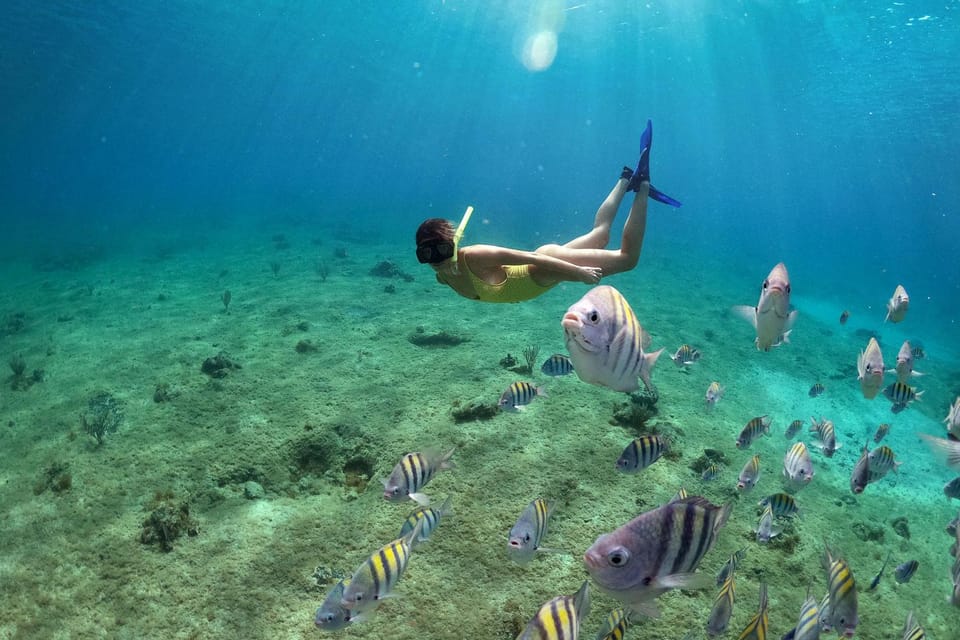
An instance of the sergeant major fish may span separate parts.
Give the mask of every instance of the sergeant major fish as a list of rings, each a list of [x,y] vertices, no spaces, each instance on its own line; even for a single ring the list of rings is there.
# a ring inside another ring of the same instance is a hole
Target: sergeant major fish
[[[760,586],[759,603],[758,611],[748,623],[738,637],[738,640],[766,640],[768,631],[768,616],[767,609],[768,605],[767,586],[763,581]]]
[[[722,399],[724,393],[724,389],[717,380],[710,383],[705,394],[705,400],[708,407],[712,407],[716,405],[719,400]]]
[[[518,564],[524,565],[530,562],[538,550],[543,551],[541,544],[543,538],[546,534],[548,520],[552,514],[554,506],[549,504],[542,498],[537,498],[527,505],[514,526],[510,531],[507,548],[511,559]]]
[[[542,364],[541,371],[548,376],[562,376],[567,375],[573,372],[573,365],[569,357],[563,354],[553,354]]]
[[[781,533],[781,528],[774,524],[774,518],[772,508],[768,503],[764,508],[757,527],[755,531],[758,544],[765,544]]]
[[[758,454],[751,457],[743,467],[738,478],[738,482],[736,487],[740,492],[746,493],[752,490],[760,478],[760,456]]]
[[[746,556],[747,548],[743,547],[731,555],[731,556],[723,566],[718,574],[716,581],[717,586],[721,586],[726,580],[736,569]]]
[[[528,405],[537,397],[547,395],[544,387],[535,385],[525,381],[519,381],[511,384],[503,393],[498,401],[498,405],[501,410],[510,411],[519,411],[524,409]]]
[[[769,435],[770,431],[771,419],[765,415],[752,418],[743,428],[736,441],[736,447],[743,450],[749,448],[754,440],[764,435]]]
[[[669,441],[665,436],[657,435],[643,435],[633,440],[624,450],[616,463],[616,468],[625,473],[636,473],[646,468],[659,459],[669,448]]]
[[[624,392],[632,392],[639,389],[638,378],[642,380],[647,390],[654,391],[650,376],[653,368],[663,349],[650,353],[645,353],[642,344],[642,329],[632,309],[620,292],[608,285],[600,285],[592,289],[582,298],[568,309],[561,322],[565,335],[565,340],[575,372],[582,381]]]
[[[630,624],[630,614],[622,608],[618,608],[611,611],[608,615],[604,625],[596,636],[596,640],[623,640],[625,634]]]
[[[412,548],[416,548],[419,544],[428,540],[432,532],[439,524],[442,518],[452,514],[451,501],[452,497],[448,497],[438,510],[431,507],[418,507],[411,512],[406,519],[399,533],[399,537],[404,537],[411,531],[422,521],[420,536],[410,544]]]
[[[849,638],[853,637],[857,626],[859,622],[856,583],[848,563],[826,545],[822,562],[828,574],[830,618],[829,622],[839,635]]]
[[[383,497],[389,501],[401,501],[409,497],[423,506],[429,505],[429,498],[420,491],[438,471],[454,468],[450,460],[456,448],[452,448],[446,453],[441,455],[437,452],[415,452],[406,454],[394,468],[389,478],[383,481],[384,487]]]
[[[346,584],[349,584],[349,579],[345,578],[338,581],[330,591],[321,605],[316,611],[314,623],[317,627],[326,631],[335,631],[343,629],[350,624],[359,620],[351,614],[350,610],[342,606],[341,602]]]
[[[653,616],[659,615],[653,599],[674,588],[699,588],[709,584],[710,578],[693,574],[704,556],[713,545],[720,529],[727,523],[732,507],[732,502],[719,508],[700,496],[691,496],[683,500],[674,501],[643,513],[614,531],[601,535],[585,553],[584,562],[588,571],[601,590],[638,611]]]
[[[383,599],[389,595],[405,570],[409,561],[413,541],[419,536],[423,525],[422,520],[405,536],[389,543],[370,556],[357,568],[349,582],[345,586],[341,600],[341,605],[350,611],[350,615],[355,619],[375,610]]]
[[[753,324],[757,334],[755,342],[758,350],[765,351],[784,342],[796,318],[797,312],[790,309],[790,297],[791,289],[786,266],[781,262],[774,267],[762,284],[759,300],[755,307],[740,305],[733,308],[734,312]]]
[[[706,632],[709,638],[713,638],[720,635],[724,634],[728,628],[733,609],[735,597],[735,579],[732,572],[725,580],[718,593],[706,625]]]
[[[543,604],[516,640],[578,640],[581,622],[589,615],[590,604],[589,593],[589,583],[586,580],[575,594],[556,597]]]
[[[807,596],[801,608],[798,621],[792,632],[792,640],[818,640],[820,635],[820,628],[818,619],[819,615],[819,611],[817,601],[810,593],[808,588]]]
[[[684,367],[695,363],[699,361],[701,357],[701,353],[695,348],[687,344],[682,344],[673,355],[669,356],[678,367]]]

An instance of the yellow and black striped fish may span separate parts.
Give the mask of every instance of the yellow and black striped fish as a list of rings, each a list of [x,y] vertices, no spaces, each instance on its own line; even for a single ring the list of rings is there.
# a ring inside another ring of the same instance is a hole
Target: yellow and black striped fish
[[[742,469],[738,477],[737,490],[747,492],[751,491],[760,477],[760,457],[757,453],[749,459]]]
[[[629,616],[622,607],[611,611],[606,620],[604,626],[597,634],[596,640],[622,640],[629,625]]]
[[[898,408],[905,408],[911,401],[920,399],[924,392],[918,391],[912,386],[900,381],[896,381],[886,387],[883,391],[884,395],[893,403],[894,412],[898,412]]]
[[[767,587],[766,583],[761,583],[760,588],[760,599],[758,612],[753,617],[738,637],[738,640],[766,640],[768,627],[767,598]]]
[[[825,550],[823,562],[828,574],[830,622],[838,634],[852,637],[859,622],[856,584],[852,571],[846,561],[825,545]]]
[[[616,464],[617,469],[625,473],[636,473],[646,468],[659,459],[669,449],[669,441],[666,437],[659,435],[644,435],[633,440],[624,450]]]
[[[925,633],[923,629],[917,621],[912,610],[908,614],[904,627],[902,636],[902,640],[925,640]]]
[[[553,354],[542,364],[541,371],[548,376],[563,376],[572,373],[574,369],[571,361],[569,357],[563,354]]]
[[[802,420],[797,419],[790,423],[785,431],[785,436],[788,440],[792,440],[796,435],[802,428],[804,423]]]
[[[808,393],[809,397],[813,398],[818,397],[824,393],[825,389],[824,385],[818,381],[810,388]]]
[[[414,549],[418,544],[427,540],[432,532],[439,524],[440,520],[444,517],[452,514],[451,501],[452,497],[448,497],[439,509],[435,509],[431,507],[419,507],[413,510],[405,520],[398,537],[403,538],[416,527],[419,522],[423,522],[420,535],[411,543]]]
[[[586,580],[575,594],[553,598],[541,607],[516,640],[577,640],[582,619],[586,618],[589,613],[589,583]]]
[[[743,547],[730,556],[728,560],[723,566],[718,574],[716,582],[717,586],[721,586],[733,573],[745,557],[747,552],[747,548]]]
[[[888,434],[890,429],[890,425],[886,423],[883,423],[878,426],[874,435],[873,439],[875,443],[879,443]]]
[[[450,460],[456,448],[452,448],[445,455],[437,452],[415,452],[406,454],[394,468],[389,478],[383,481],[384,487],[383,497],[389,501],[400,501],[410,498],[424,506],[429,503],[429,499],[420,491],[438,471],[453,468],[453,464]]]
[[[350,611],[352,617],[371,611],[377,608],[384,597],[388,596],[402,575],[409,561],[412,541],[420,535],[423,524],[422,519],[406,536],[390,542],[366,559],[357,569],[344,590],[341,604]]]
[[[544,388],[525,381],[519,381],[511,384],[503,393],[498,401],[498,405],[501,410],[510,411],[517,411],[521,410],[531,403],[538,396],[546,396],[546,392]]]
[[[706,633],[711,638],[715,636],[724,634],[728,628],[733,609],[735,597],[735,579],[732,572],[726,579],[716,596],[715,601],[706,625]]]
[[[802,606],[798,621],[793,633],[793,640],[815,640],[820,637],[819,610],[818,604],[816,598],[811,595],[808,590],[807,596]]]
[[[799,508],[794,497],[787,493],[779,492],[781,493],[772,494],[762,499],[758,504],[762,507],[770,506],[774,516],[781,517],[792,517],[800,514]]]
[[[701,354],[697,349],[687,344],[682,344],[673,355],[670,356],[671,358],[678,367],[681,367],[692,364],[700,360]]]
[[[765,435],[769,435],[771,420],[767,415],[752,418],[744,427],[736,441],[736,447],[739,449],[748,449],[753,441],[759,437]]]
[[[546,533],[548,521],[555,505],[550,505],[542,498],[537,498],[528,504],[509,533],[508,546],[508,552],[512,560],[522,565],[532,560],[536,553],[541,547],[541,542]]]

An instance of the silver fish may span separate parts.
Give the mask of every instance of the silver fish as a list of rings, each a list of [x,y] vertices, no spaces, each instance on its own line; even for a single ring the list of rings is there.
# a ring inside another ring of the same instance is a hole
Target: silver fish
[[[543,604],[516,640],[577,640],[582,620],[588,616],[590,608],[589,583],[586,580],[575,594],[556,597]]]
[[[705,400],[708,406],[711,407],[715,406],[718,401],[723,398],[724,389],[717,380],[710,383],[705,394]]]
[[[682,344],[673,355],[669,356],[678,367],[682,367],[693,364],[699,361],[701,357],[701,353],[695,348],[687,344]]]
[[[849,638],[853,637],[859,621],[856,582],[848,563],[826,545],[823,559],[823,563],[828,575],[830,616],[830,623],[839,635]]]
[[[813,465],[806,445],[801,441],[793,444],[784,457],[784,464],[783,474],[789,487],[795,491],[809,484],[814,475]]]
[[[421,520],[412,531],[405,536],[389,543],[368,557],[357,569],[345,587],[341,600],[341,605],[349,610],[354,619],[372,613],[390,593],[402,575],[409,561],[413,542],[420,534],[423,524]]]
[[[947,431],[956,438],[960,438],[960,396],[958,396],[950,408],[947,417],[943,420],[947,425]]]
[[[811,418],[812,425],[810,430],[815,433],[820,442],[820,447],[824,455],[829,458],[833,456],[836,451],[839,447],[836,442],[836,436],[833,422],[825,419],[821,416],[819,421],[812,417]]]
[[[757,527],[755,531],[756,533],[757,542],[761,544],[765,544],[782,532],[781,528],[775,525],[772,508],[769,504],[764,507]]]
[[[451,448],[447,453],[441,454],[435,451],[407,453],[394,468],[389,478],[383,481],[384,487],[383,497],[389,501],[402,501],[408,498],[412,499],[424,506],[429,505],[429,498],[420,491],[432,478],[439,471],[453,468],[454,464],[450,460],[456,448]]]
[[[537,498],[527,505],[509,534],[507,549],[511,559],[518,564],[524,565],[530,562],[541,547],[541,542],[546,533],[548,521],[554,509],[554,505],[550,505],[542,498]]]
[[[565,335],[565,342],[578,377],[585,382],[624,392],[632,392],[639,389],[638,377],[649,391],[654,390],[650,377],[653,368],[663,349],[650,353],[645,353],[642,344],[642,329],[632,309],[620,292],[610,286],[602,285],[593,288],[580,300],[568,309],[561,322]]]
[[[405,520],[399,533],[399,537],[404,537],[418,525],[422,521],[421,533],[417,539],[412,542],[412,548],[416,548],[419,544],[428,540],[432,532],[439,524],[442,518],[452,514],[452,509],[451,504],[452,496],[448,496],[439,509],[428,507],[418,507],[411,512]]]
[[[916,376],[922,376],[923,374],[913,369],[914,363],[913,351],[909,341],[904,341],[897,356],[897,363],[895,368],[888,370],[888,373],[895,373],[897,376],[897,381],[908,385],[910,378]]]
[[[931,449],[936,453],[940,455],[947,466],[953,469],[960,469],[960,441],[936,437],[920,433],[919,437],[927,442]]]
[[[819,609],[817,601],[808,591],[806,598],[802,606],[797,624],[794,629],[793,640],[819,640],[820,633],[819,616]]]
[[[700,496],[692,496],[683,500],[671,502],[644,513],[612,532],[601,535],[585,553],[584,560],[587,569],[599,588],[618,600],[647,615],[656,616],[658,612],[653,600],[660,595],[674,588],[702,588],[710,583],[710,576],[700,576],[693,573],[704,556],[714,544],[719,531],[727,521],[732,508],[732,502],[719,508]]]
[[[859,354],[857,362],[858,378],[863,396],[867,399],[873,399],[883,386],[883,380],[885,371],[883,361],[882,352],[876,339],[871,337],[865,350]]]
[[[350,610],[344,607],[341,602],[346,584],[349,584],[349,578],[344,578],[337,582],[327,595],[321,606],[317,609],[314,622],[317,627],[326,631],[337,631],[346,627],[351,623],[359,620],[351,614]]]
[[[723,566],[718,574],[716,582],[717,586],[721,586],[726,580],[736,569],[746,556],[747,548],[743,547],[731,555],[731,556]]]
[[[745,464],[740,473],[738,478],[737,489],[743,493],[747,493],[752,490],[758,481],[761,475],[760,464],[760,456],[758,454],[751,457]]]
[[[733,573],[725,580],[718,593],[706,625],[706,634],[711,638],[724,634],[728,628],[733,609],[735,597],[735,579]]]
[[[887,304],[887,313],[884,322],[888,320],[894,323],[899,323],[904,319],[909,307],[909,297],[903,286],[898,284],[893,295]]]
[[[759,300],[756,307],[740,305],[733,308],[734,312],[753,324],[757,334],[755,342],[758,350],[769,351],[771,347],[787,341],[786,339],[796,318],[797,312],[790,310],[790,297],[791,289],[786,266],[781,262],[774,267],[762,284]]]

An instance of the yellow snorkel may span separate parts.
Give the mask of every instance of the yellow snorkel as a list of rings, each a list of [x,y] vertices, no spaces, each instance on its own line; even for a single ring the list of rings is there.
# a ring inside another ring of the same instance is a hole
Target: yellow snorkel
[[[467,225],[471,217],[474,210],[473,206],[468,206],[455,232],[453,239],[453,254],[450,259],[455,273],[457,272],[457,266],[459,243],[463,236]]]

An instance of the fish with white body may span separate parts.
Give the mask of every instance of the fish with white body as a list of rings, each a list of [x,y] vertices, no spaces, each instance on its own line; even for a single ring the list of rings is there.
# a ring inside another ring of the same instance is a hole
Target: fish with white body
[[[758,350],[767,351],[772,347],[788,341],[787,337],[796,318],[797,312],[790,309],[790,301],[791,287],[786,266],[781,262],[774,267],[762,284],[759,300],[755,307],[741,305],[733,307],[733,311],[751,323],[756,331],[756,345]]]
[[[862,393],[866,399],[873,399],[883,386],[883,381],[885,372],[881,350],[876,338],[871,337],[865,350],[859,354],[857,362],[858,378],[860,382]]]
[[[894,323],[899,323],[904,319],[909,307],[909,297],[903,286],[898,283],[893,295],[887,304],[887,314],[885,318],[885,322],[888,320]]]
[[[887,371],[889,373],[896,373],[898,382],[908,384],[912,376],[922,376],[923,374],[913,369],[914,363],[914,357],[912,348],[909,341],[904,341],[898,354],[896,367]]]
[[[643,330],[631,307],[619,291],[609,285],[602,285],[593,288],[582,298],[568,309],[561,322],[565,335],[565,342],[575,372],[582,381],[627,393],[639,390],[638,378],[650,392],[655,390],[651,380],[651,372],[663,349],[646,354],[643,347]]]

